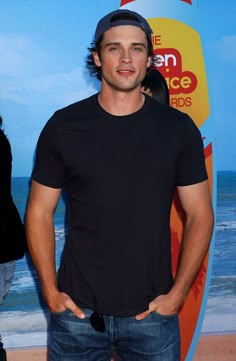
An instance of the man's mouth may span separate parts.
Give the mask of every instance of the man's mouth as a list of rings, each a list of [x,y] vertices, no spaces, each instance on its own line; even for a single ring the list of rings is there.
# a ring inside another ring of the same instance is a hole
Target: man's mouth
[[[127,75],[125,74],[129,75],[127,74],[132,74],[135,72],[133,70],[129,69],[120,69],[116,71],[120,74],[122,74]]]

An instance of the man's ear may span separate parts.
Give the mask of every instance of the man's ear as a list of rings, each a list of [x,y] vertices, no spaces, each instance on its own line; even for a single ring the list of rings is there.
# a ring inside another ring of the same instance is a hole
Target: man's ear
[[[97,52],[95,51],[94,50],[93,55],[94,62],[97,67],[101,67],[101,63],[100,58]]]

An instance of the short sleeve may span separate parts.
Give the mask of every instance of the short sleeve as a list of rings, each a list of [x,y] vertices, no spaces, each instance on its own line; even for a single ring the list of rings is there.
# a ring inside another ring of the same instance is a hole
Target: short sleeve
[[[36,181],[41,184],[54,188],[62,188],[64,181],[64,170],[63,161],[61,153],[62,149],[60,145],[60,137],[56,130],[56,123],[53,116],[48,122],[42,131],[39,137],[36,149],[36,154],[35,163],[32,175],[32,179]]]
[[[181,153],[178,159],[177,165],[176,178],[176,186],[185,186],[202,182],[208,178],[205,162],[204,149],[201,133],[197,127],[194,123],[191,118],[187,117],[186,122],[186,126],[184,130],[183,144],[183,148]]]

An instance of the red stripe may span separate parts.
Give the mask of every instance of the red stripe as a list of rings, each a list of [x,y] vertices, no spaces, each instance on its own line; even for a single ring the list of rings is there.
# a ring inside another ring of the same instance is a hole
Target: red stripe
[[[187,3],[191,5],[192,5],[192,1],[190,0],[180,0]]]
[[[120,6],[123,6],[131,2],[136,1],[134,0],[121,0]],[[180,0],[188,4],[192,5],[192,0]]]
[[[121,0],[120,6],[123,6],[131,2],[136,1],[134,0]]]
[[[204,150],[204,152],[205,158],[210,157],[208,156],[212,155],[212,143],[210,143]]]

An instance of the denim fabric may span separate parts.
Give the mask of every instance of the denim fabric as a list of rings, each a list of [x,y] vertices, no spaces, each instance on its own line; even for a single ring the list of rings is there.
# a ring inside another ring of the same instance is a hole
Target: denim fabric
[[[51,331],[49,343],[49,361],[110,361],[114,351],[116,355],[114,360],[121,361],[180,361],[180,338],[178,316],[163,316],[156,313],[151,313],[148,317],[141,321],[137,321],[134,317],[126,317],[104,316],[106,331],[101,333],[93,329],[89,321],[89,318],[93,311],[85,308],[86,319],[81,320],[76,317],[68,310],[61,313],[51,313]]]
[[[15,268],[15,261],[11,261],[9,262],[0,264],[0,305],[2,304],[3,300],[6,296],[9,290],[13,279]]]

